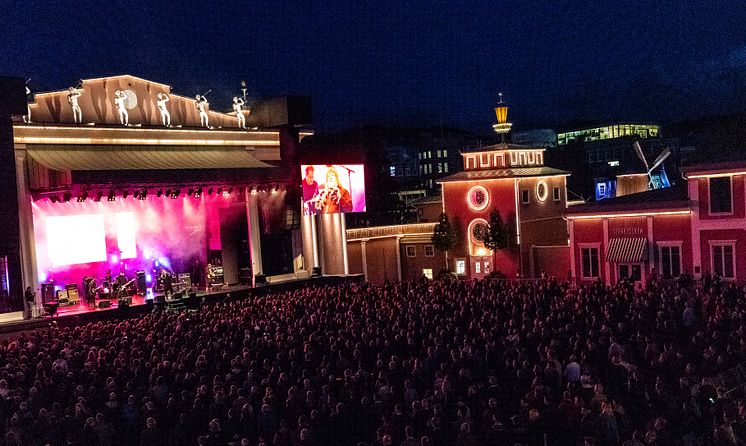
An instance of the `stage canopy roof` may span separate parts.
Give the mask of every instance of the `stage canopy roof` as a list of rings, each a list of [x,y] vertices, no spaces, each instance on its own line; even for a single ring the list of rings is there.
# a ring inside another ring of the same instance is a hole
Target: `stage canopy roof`
[[[202,169],[242,169],[267,168],[272,166],[255,158],[249,151],[242,147],[143,146],[106,145],[96,146],[28,145],[27,152],[35,161],[49,169],[61,171],[98,171],[121,170],[179,170]]]

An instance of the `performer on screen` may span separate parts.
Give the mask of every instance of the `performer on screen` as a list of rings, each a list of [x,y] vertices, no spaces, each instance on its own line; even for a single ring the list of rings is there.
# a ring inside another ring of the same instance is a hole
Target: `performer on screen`
[[[320,200],[316,204],[317,209],[322,213],[327,214],[352,212],[353,208],[352,198],[349,191],[343,187],[339,180],[339,176],[334,167],[330,166],[327,170],[325,187],[321,194]]]
[[[315,215],[317,212],[313,199],[318,198],[319,192],[319,188],[318,184],[314,179],[314,167],[309,165],[305,170],[305,177],[302,182],[303,201],[305,206],[304,213],[307,215]]]

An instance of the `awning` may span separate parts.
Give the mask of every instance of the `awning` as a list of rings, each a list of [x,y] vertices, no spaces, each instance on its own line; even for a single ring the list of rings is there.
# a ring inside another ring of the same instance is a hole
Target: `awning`
[[[609,242],[606,253],[606,261],[616,263],[635,262],[639,262],[647,260],[647,239],[643,237],[637,238],[611,238]]]
[[[60,171],[164,170],[217,169],[248,169],[273,167],[256,158],[243,147],[220,146],[216,147],[168,146],[127,146],[121,145],[113,146],[72,146],[50,145],[38,146],[28,145],[27,154],[40,164],[49,169]]]

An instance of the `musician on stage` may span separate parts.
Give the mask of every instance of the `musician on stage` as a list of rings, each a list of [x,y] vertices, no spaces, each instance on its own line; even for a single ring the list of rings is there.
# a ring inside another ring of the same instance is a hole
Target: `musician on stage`
[[[95,305],[95,300],[97,287],[96,282],[95,280],[90,280],[87,287],[86,292],[86,300],[89,307],[94,307]]]
[[[314,167],[309,165],[305,170],[305,177],[302,183],[302,187],[304,207],[304,215],[315,215],[318,211],[315,206],[313,201],[315,197],[317,197],[319,193],[319,188],[318,184],[314,179]]]
[[[316,208],[324,214],[344,213],[353,211],[352,198],[350,192],[342,186],[339,180],[339,176],[336,170],[331,166],[327,169],[326,176],[325,189],[321,192],[319,201],[316,204]]]
[[[162,284],[165,297],[168,299],[173,295],[173,288],[172,277],[170,273],[163,268],[161,268],[160,275],[160,280]]]

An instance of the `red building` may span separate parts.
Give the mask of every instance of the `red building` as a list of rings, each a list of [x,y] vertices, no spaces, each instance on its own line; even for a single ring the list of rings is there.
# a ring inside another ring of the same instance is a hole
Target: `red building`
[[[711,163],[683,168],[685,184],[674,188],[653,190],[568,208],[566,213],[570,235],[571,275],[577,283],[588,283],[599,279],[611,285],[625,276],[644,283],[647,277],[654,272],[666,278],[675,278],[686,271],[698,279],[705,273],[719,274],[726,282],[746,279],[746,262],[736,261],[746,257],[746,161],[724,163]]]
[[[493,272],[499,272],[508,277],[522,276],[535,277],[544,269],[550,275],[565,277],[567,273],[567,262],[552,262],[548,264],[538,264],[537,259],[562,258],[568,257],[547,255],[547,250],[543,248],[541,256],[534,255],[538,247],[550,247],[558,252],[567,251],[567,227],[563,219],[566,203],[566,178],[570,173],[544,165],[544,149],[501,143],[476,152],[462,153],[464,170],[440,180],[442,187],[443,210],[457,228],[460,238],[450,257],[450,270],[470,278],[481,278]],[[514,247],[493,253],[486,249],[479,234],[486,229],[490,214],[494,210],[499,211],[503,220],[513,229]]]

